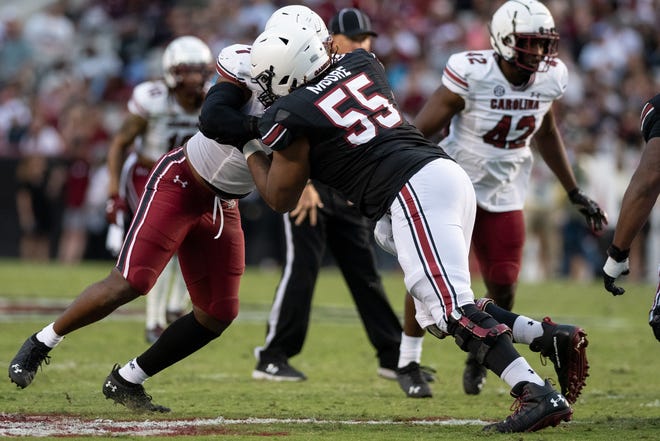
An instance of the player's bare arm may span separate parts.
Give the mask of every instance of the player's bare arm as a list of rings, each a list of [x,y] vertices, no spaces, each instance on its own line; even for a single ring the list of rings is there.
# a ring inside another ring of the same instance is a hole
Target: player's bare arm
[[[135,114],[129,114],[124,121],[118,132],[115,135],[110,145],[108,153],[107,162],[109,173],[109,181],[108,194],[111,196],[117,194],[119,189],[119,179],[123,162],[125,158],[126,152],[138,136],[145,132],[148,124],[147,120]]]
[[[642,228],[649,217],[652,209],[660,194],[660,136],[649,141],[642,153],[638,167],[634,173],[623,197],[620,215],[617,224],[612,244],[622,250],[629,249],[633,240]]]
[[[265,202],[274,210],[280,213],[284,213],[294,209],[303,191],[309,177],[309,144],[306,138],[299,137],[283,150],[274,151],[271,159],[262,151],[250,155],[247,162],[257,188]]]
[[[537,148],[544,161],[555,175],[567,193],[577,188],[577,182],[568,159],[564,145],[556,124],[553,110],[551,108],[544,117],[541,126],[535,135],[534,140]]]
[[[461,96],[451,91],[444,86],[440,86],[431,96],[425,104],[412,123],[426,136],[429,137],[437,133],[448,126],[453,116],[463,110],[465,106],[465,102]]]

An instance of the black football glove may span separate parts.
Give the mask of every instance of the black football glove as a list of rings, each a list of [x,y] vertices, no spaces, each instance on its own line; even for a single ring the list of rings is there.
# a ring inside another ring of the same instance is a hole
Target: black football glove
[[[608,224],[607,216],[601,209],[598,204],[583,193],[580,189],[577,188],[568,193],[571,203],[579,207],[579,210],[585,217],[590,229],[595,233],[601,232],[604,226]]]
[[[625,275],[629,274],[629,250],[621,250],[613,244],[608,249],[608,258],[603,268],[604,283],[605,289],[615,296],[625,294],[625,289],[614,284],[615,280],[621,275]]]

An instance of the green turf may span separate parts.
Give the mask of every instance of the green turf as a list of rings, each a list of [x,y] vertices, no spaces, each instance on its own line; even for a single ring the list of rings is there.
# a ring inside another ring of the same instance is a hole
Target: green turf
[[[117,314],[72,334],[52,353],[52,363],[43,369],[29,388],[21,391],[7,380],[0,389],[0,422],[6,414],[58,414],[115,420],[201,418],[315,418],[318,422],[228,425],[226,433],[206,436],[202,431],[187,439],[388,440],[465,440],[491,438],[506,440],[587,440],[658,439],[660,398],[660,378],[657,374],[660,344],[654,339],[646,320],[654,289],[651,285],[624,284],[629,292],[615,299],[598,285],[564,281],[520,285],[515,311],[537,318],[549,315],[556,321],[580,324],[588,332],[591,373],[581,399],[574,405],[574,422],[531,434],[483,435],[479,425],[446,426],[413,424],[416,419],[442,418],[495,420],[506,417],[512,402],[505,384],[490,373],[481,396],[464,396],[460,381],[465,356],[450,339],[439,341],[429,335],[425,340],[423,363],[438,369],[438,380],[433,385],[434,398],[423,400],[406,399],[396,383],[376,377],[377,359],[365,336],[341,276],[333,270],[324,271],[317,285],[311,326],[303,352],[290,361],[310,377],[305,383],[281,384],[253,381],[249,375],[256,364],[251,351],[263,342],[266,316],[279,274],[248,269],[241,286],[241,311],[238,319],[219,340],[148,381],[145,386],[156,402],[172,407],[171,414],[138,416],[102,398],[101,383],[115,362],[123,363],[145,350],[142,318],[143,298],[121,309],[132,314]],[[113,263],[107,262],[71,267],[53,265],[27,265],[12,261],[0,261],[0,305],[47,298],[65,302],[71,300],[85,285],[105,276]],[[25,339],[55,317],[14,316],[0,319],[0,364],[5,367]],[[393,272],[383,276],[391,300],[397,312],[402,312],[404,290],[400,274]],[[519,345],[519,350],[543,376],[555,377],[551,364],[543,366],[538,355]],[[380,421],[384,424],[349,424],[345,421]],[[474,291],[484,290],[478,280]]]

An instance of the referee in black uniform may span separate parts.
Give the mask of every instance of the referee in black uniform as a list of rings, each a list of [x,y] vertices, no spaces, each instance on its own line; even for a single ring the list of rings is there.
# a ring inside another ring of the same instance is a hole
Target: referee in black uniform
[[[269,316],[265,344],[254,351],[258,361],[252,378],[279,381],[301,381],[307,379],[303,373],[289,365],[288,360],[301,351],[308,329],[313,292],[326,248],[330,250],[347,283],[370,341],[376,350],[379,363],[378,374],[389,379],[395,379],[402,331],[402,327],[387,298],[377,269],[373,243],[373,224],[363,216],[338,193],[316,182],[308,182],[295,210],[283,215],[286,250],[285,264]],[[370,19],[359,10],[348,8],[340,11],[330,22],[330,31],[333,35],[333,44],[341,54],[359,48],[370,50],[371,38],[377,35],[371,28]]]

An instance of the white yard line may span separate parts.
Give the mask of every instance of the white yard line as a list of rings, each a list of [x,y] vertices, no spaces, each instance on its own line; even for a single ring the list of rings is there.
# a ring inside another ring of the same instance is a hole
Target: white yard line
[[[220,431],[224,427],[234,425],[312,424],[317,425],[433,425],[442,426],[485,425],[486,421],[470,419],[438,419],[401,421],[387,420],[328,420],[309,418],[298,419],[258,418],[234,419],[221,417],[205,419],[177,420],[116,421],[107,419],[97,419],[91,420],[67,416],[43,415],[32,415],[4,414],[0,413],[0,437],[18,437],[31,436],[35,437],[58,436],[95,436],[104,437],[110,435],[137,436],[172,435],[170,436],[182,435],[194,429],[204,427],[204,433],[213,434],[209,429],[216,425]]]

